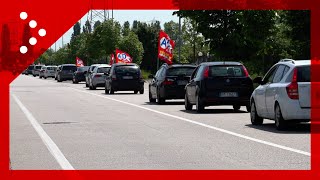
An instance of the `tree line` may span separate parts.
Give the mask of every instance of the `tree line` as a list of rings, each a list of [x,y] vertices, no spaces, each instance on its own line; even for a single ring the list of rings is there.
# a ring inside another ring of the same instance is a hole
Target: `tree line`
[[[305,10],[292,10],[288,11],[278,10],[265,10],[261,11],[249,10],[238,11],[226,10],[207,10],[187,11],[181,10],[172,13],[182,18],[181,29],[181,34],[179,34],[179,24],[173,21],[164,23],[163,30],[176,42],[173,59],[174,63],[196,63],[198,59],[198,53],[201,52],[205,57],[205,61],[240,61],[244,63],[252,74],[262,74],[272,65],[281,59],[285,58],[302,59],[310,59],[310,11]],[[92,28],[88,21],[81,27],[80,23],[76,23],[73,28],[74,32],[69,43],[55,52],[50,49],[41,56],[37,61],[46,64],[52,64],[75,63],[75,58],[78,57],[84,61],[86,65],[97,63],[108,63],[110,59],[110,54],[115,52],[116,47],[128,53],[132,56],[134,62],[140,65],[142,69],[155,73],[157,67],[158,37],[161,26],[159,21],[148,23],[133,20],[132,25],[127,21],[122,25],[116,21],[111,19],[104,22],[97,21]],[[181,45],[180,58],[178,58],[178,46]]]

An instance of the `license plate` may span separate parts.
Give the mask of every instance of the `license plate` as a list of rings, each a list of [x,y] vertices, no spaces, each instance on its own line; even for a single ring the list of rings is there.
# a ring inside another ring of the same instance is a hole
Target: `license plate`
[[[131,76],[123,76],[123,79],[133,79],[133,77]]]
[[[180,85],[185,85],[189,82],[185,81],[177,81],[177,84]]]
[[[236,92],[221,92],[220,95],[220,97],[238,97],[238,93]]]

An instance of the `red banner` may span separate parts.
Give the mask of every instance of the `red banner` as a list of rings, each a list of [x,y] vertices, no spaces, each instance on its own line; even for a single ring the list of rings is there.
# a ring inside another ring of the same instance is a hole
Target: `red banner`
[[[159,36],[158,49],[158,58],[164,61],[168,64],[172,64],[173,55],[173,51],[175,44],[173,40],[171,40],[169,36],[164,31],[160,30]]]
[[[116,49],[116,63],[131,63],[132,61],[132,59],[130,55],[129,54],[118,49]]]
[[[110,63],[108,64],[112,65],[114,63],[114,59],[115,59],[113,52],[110,56]]]
[[[76,57],[76,65],[77,67],[81,67],[85,65],[84,64],[82,60],[80,58]]]

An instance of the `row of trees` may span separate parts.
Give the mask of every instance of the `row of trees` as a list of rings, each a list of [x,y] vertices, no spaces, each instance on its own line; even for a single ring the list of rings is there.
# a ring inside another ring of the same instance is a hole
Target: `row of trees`
[[[185,63],[195,63],[199,52],[205,55],[210,54],[210,61],[219,61],[224,60],[241,61],[246,64],[251,73],[263,74],[270,66],[282,58],[306,59],[310,58],[310,11],[279,11],[275,10],[257,11],[210,10],[194,11],[188,11],[176,11],[175,14],[182,18],[182,23],[181,36],[179,33],[179,27],[178,23],[172,21],[164,23],[163,29],[172,39],[176,41],[176,47],[174,51],[174,62],[178,62],[178,46],[181,45],[181,51],[180,62]],[[140,65],[142,69],[155,72],[156,68],[158,35],[161,28],[159,21],[148,23],[133,21],[132,26],[128,21],[121,25],[116,21],[108,20],[104,22],[96,22],[92,28],[89,22],[85,23],[81,30],[80,24],[76,23],[73,28],[74,32],[68,45],[61,48],[56,52],[49,50],[38,59],[41,63],[51,64],[74,63],[76,56],[84,60],[87,65],[94,63],[109,63],[110,54],[118,48],[129,53],[133,58],[134,62]]]

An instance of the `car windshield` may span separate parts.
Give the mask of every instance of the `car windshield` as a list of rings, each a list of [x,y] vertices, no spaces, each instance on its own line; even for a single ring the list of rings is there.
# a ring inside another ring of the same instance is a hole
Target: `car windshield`
[[[302,67],[298,67],[297,70],[298,75],[297,76],[297,81],[300,82],[310,82],[310,66],[300,66]]]
[[[195,68],[196,67],[173,67],[169,69],[168,68],[167,75],[168,76],[191,76],[191,75],[193,72]]]
[[[77,71],[80,72],[88,71],[89,67],[87,66],[83,67],[78,67]]]
[[[127,74],[125,73],[136,74],[140,72],[140,71],[139,67],[134,65],[125,65],[123,66],[117,66],[115,69],[116,74]]]
[[[41,66],[36,66],[35,70],[36,69],[41,69],[43,67]]]
[[[100,67],[99,69],[98,67],[97,73],[108,73],[110,69],[110,67]]]
[[[66,71],[73,70],[71,71],[76,71],[77,69],[77,67],[75,66],[63,66],[63,70]]]
[[[212,77],[244,77],[245,75],[245,73],[243,67],[239,65],[226,65],[220,66],[221,65],[217,66],[210,66],[209,71],[209,76]]]

